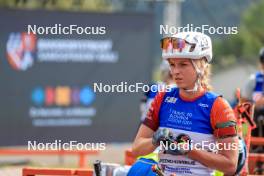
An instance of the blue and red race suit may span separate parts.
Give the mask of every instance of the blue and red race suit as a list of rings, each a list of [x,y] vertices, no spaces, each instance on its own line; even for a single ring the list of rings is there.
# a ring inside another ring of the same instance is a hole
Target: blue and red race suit
[[[226,126],[220,125],[236,121],[233,110],[223,98],[212,92],[204,92],[195,99],[190,99],[180,96],[178,87],[169,92],[162,92],[158,93],[151,105],[151,106],[143,124],[155,131],[159,128],[167,128],[171,130],[174,136],[177,136],[183,133],[189,135],[193,144],[203,145],[204,149],[211,152],[214,150],[210,148],[211,144],[215,144],[217,138],[227,137],[236,135],[236,130],[235,126]],[[165,154],[162,151],[159,155],[159,164],[163,165],[165,174],[176,173],[177,176],[209,175],[213,173],[213,170],[205,166],[198,161],[193,160],[184,155],[177,155]],[[219,126],[223,126],[220,129]]]

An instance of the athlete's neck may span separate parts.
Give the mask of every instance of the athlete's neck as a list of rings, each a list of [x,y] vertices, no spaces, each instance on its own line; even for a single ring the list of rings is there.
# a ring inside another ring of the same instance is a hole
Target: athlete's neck
[[[180,89],[180,93],[179,91],[180,96],[186,99],[194,99],[202,95],[203,93],[204,95],[205,89],[203,87],[199,87],[197,91],[190,91],[192,92],[188,91],[184,90],[185,89]]]

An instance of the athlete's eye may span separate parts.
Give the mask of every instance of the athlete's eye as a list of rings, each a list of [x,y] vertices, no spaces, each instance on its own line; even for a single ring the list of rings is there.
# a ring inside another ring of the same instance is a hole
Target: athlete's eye
[[[176,66],[172,63],[168,64],[171,66],[169,67],[173,67]]]
[[[180,63],[180,66],[187,66],[189,64],[184,63]]]

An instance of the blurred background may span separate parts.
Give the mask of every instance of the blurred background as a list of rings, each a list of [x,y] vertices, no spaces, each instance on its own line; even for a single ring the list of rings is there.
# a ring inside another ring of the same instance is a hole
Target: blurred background
[[[214,0],[83,0],[0,0],[0,54],[1,58],[0,67],[0,119],[0,147],[12,149],[23,149],[27,147],[28,141],[36,141],[45,143],[60,140],[67,142],[73,140],[84,143],[89,142],[107,143],[106,151],[101,151],[99,155],[87,157],[87,168],[94,160],[99,159],[108,162],[124,163],[124,150],[130,147],[140,122],[140,111],[139,104],[144,92],[131,93],[105,92],[107,93],[94,92],[94,83],[99,83],[113,85],[122,82],[133,84],[140,82],[147,84],[160,80],[160,72],[161,54],[158,41],[163,37],[160,33],[160,25],[183,26],[190,24],[197,26],[207,25],[215,27],[237,27],[239,33],[228,35],[209,34],[213,42],[214,58],[212,64],[212,78],[211,82],[215,91],[220,93],[231,102],[234,101],[234,92],[237,87],[243,87],[251,73],[258,70],[259,49],[264,45],[264,1],[258,0],[224,0],[220,1]],[[78,157],[72,156],[4,155],[3,153],[0,157],[0,175],[21,175],[21,168],[26,166],[77,167]],[[76,25],[83,27],[92,26],[96,33],[101,26],[106,28],[105,34],[81,34],[83,35],[45,34],[27,35],[27,25],[48,27],[56,24],[63,26]]]

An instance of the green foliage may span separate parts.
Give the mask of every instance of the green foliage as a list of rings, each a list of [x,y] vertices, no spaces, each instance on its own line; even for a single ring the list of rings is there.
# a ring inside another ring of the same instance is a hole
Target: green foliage
[[[251,63],[255,63],[259,60],[255,58],[259,57],[258,56],[259,50],[264,44],[264,5],[264,1],[258,1],[258,3],[253,3],[248,9],[248,10],[243,13],[241,23],[238,29],[238,34],[234,35],[230,35],[223,39],[219,40],[214,43],[214,52],[216,60],[215,64],[218,64],[218,67],[227,66],[232,66],[232,63],[236,63],[234,61],[242,60]]]
[[[103,0],[0,0],[0,6],[3,7],[13,8],[34,9],[39,9],[58,10],[79,11],[99,11],[108,12],[113,10],[113,5],[109,2],[111,1]]]

